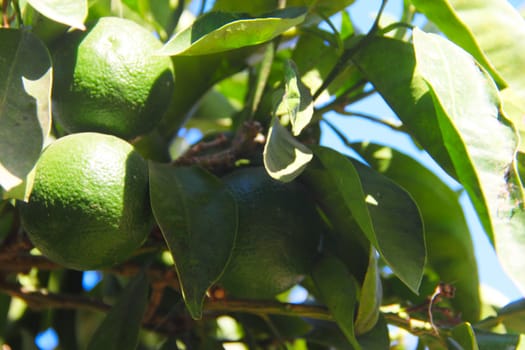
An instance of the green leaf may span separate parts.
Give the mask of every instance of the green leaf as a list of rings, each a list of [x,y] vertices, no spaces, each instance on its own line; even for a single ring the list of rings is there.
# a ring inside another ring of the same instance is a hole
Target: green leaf
[[[39,12],[45,16],[57,22],[62,23],[77,29],[85,30],[84,22],[87,17],[88,9],[88,0],[27,0],[28,3]]]
[[[343,155],[333,150],[322,147],[317,147],[313,149],[317,160],[310,165],[305,173],[305,179],[310,187],[314,192],[330,219],[333,213],[353,218],[357,223],[368,239],[395,273],[411,290],[417,294],[422,277],[426,258],[423,224],[417,207],[407,192],[386,177],[354,160],[350,160]]]
[[[525,247],[525,213],[522,207],[524,200],[514,161],[518,144],[518,136],[514,129],[499,114],[499,102],[497,89],[487,75],[466,52],[440,36],[425,33],[417,29],[414,32],[414,44],[419,69],[430,87],[435,105],[439,123],[448,150],[460,181],[469,194],[471,199],[490,240],[495,243],[495,247],[502,264],[520,288],[525,292],[525,260],[521,258]]]
[[[230,257],[236,235],[238,218],[236,204],[232,196],[220,180],[203,169],[195,167],[174,167],[170,165],[150,162],[150,194],[153,213],[173,257],[181,288],[186,305],[192,317],[196,319],[201,317],[203,303],[207,290],[220,278]]]
[[[479,350],[479,349],[472,326],[467,322],[465,322],[458,325],[453,328],[451,333],[453,339],[461,346],[463,350]]]
[[[313,157],[312,153],[308,148],[298,141],[294,139],[287,129],[281,125],[278,118],[274,116],[272,125],[269,131],[263,154],[265,168],[271,177],[283,182],[290,182],[300,175]]]
[[[387,38],[378,37],[368,43],[354,56],[353,60],[360,69],[365,77],[370,81],[417,141],[450,175],[454,177],[454,169],[450,158],[444,144],[429,88],[421,75],[416,69],[416,62],[414,50],[411,44],[398,40]]]
[[[88,350],[109,349],[135,349],[138,343],[139,333],[141,326],[142,319],[146,309],[148,298],[148,282],[144,272],[141,272],[130,281],[115,304],[108,313],[93,335],[87,348]]]
[[[502,334],[475,330],[476,341],[479,347],[479,350],[503,350],[516,349],[520,340],[520,336],[516,334]]]
[[[293,61],[288,60],[285,65],[285,89],[284,94],[277,108],[276,115],[283,116],[283,115],[290,120],[292,128],[292,134],[297,137],[301,132],[310,122],[313,116],[314,108],[312,96],[309,89],[303,84],[297,71],[297,67]]]
[[[30,181],[26,186],[24,182],[39,157],[43,145],[50,132],[51,118],[51,93],[52,77],[51,58],[46,48],[42,42],[27,31],[8,29],[0,29],[0,126],[0,184],[7,192],[18,186],[23,187],[19,193],[4,193],[4,197],[23,199],[27,199],[31,188]]]
[[[450,300],[455,309],[460,312],[464,320],[473,321],[479,319],[481,303],[480,299],[478,269],[472,239],[459,200],[459,195],[449,187],[435,174],[416,160],[396,150],[376,144],[363,143],[353,145],[354,149],[374,168],[390,178],[410,193],[421,212],[424,225],[428,257],[427,266],[432,269],[438,274],[441,281],[453,283],[456,288],[456,293],[454,298]]]
[[[418,10],[422,12],[431,21],[452,41],[470,53],[484,68],[488,70],[496,81],[503,86],[506,86],[504,78],[500,76],[478,43],[478,39],[469,27],[469,25],[463,21],[459,14],[453,7],[454,0],[435,0],[431,1],[419,0],[411,0]],[[467,1],[461,0],[457,2],[460,8],[463,6],[471,7],[471,4],[477,1]],[[477,21],[482,21],[485,23],[486,19],[480,13],[475,17]],[[489,32],[493,32],[494,27],[486,27],[490,30],[478,34],[485,35]],[[498,17],[493,16],[494,12],[484,14],[488,17]],[[500,11],[499,5],[496,11]],[[484,0],[481,2],[486,3]]]
[[[360,335],[357,339],[359,343],[363,349],[388,350],[390,349],[390,344],[388,324],[382,314],[379,314],[378,319],[374,327],[366,333]]]
[[[455,15],[462,21],[475,38],[476,42],[486,55],[499,74],[503,77],[508,86],[502,93],[503,107],[506,113],[512,120],[521,133],[525,135],[525,126],[522,116],[525,109],[525,73],[518,62],[525,62],[525,49],[521,43],[525,40],[525,22],[520,14],[507,0],[474,0],[470,1],[460,0],[449,0],[451,7],[455,10]],[[472,51],[447,33],[448,36],[472,54]],[[525,144],[522,137],[520,149],[525,152]],[[490,69],[489,71],[498,82],[500,81]],[[440,25],[440,29],[444,30]]]
[[[171,56],[178,55],[201,55],[221,52],[243,47],[257,45],[271,40],[291,28],[303,22],[307,12],[305,8],[287,8],[269,13],[260,17],[254,18],[245,14],[221,12],[209,12],[200,17],[188,28],[178,33],[164,45],[158,54]]]
[[[525,334],[525,299],[520,299],[506,305],[497,312],[498,318],[505,326],[508,331],[520,333]]]
[[[369,264],[361,290],[359,301],[359,305],[356,318],[355,327],[355,334],[360,335],[366,333],[372,330],[378,321],[380,312],[379,308],[380,308],[382,301],[382,287],[380,275],[378,267],[378,256],[376,250],[371,248],[370,253]]]
[[[358,288],[357,283],[354,278],[348,271],[343,263],[333,256],[328,257],[324,257],[314,266],[312,274],[313,279],[322,299],[332,314],[335,320],[344,334],[355,350],[361,349],[354,332],[354,316],[357,300],[357,292]]]
[[[166,114],[161,121],[158,130],[166,140],[171,140],[173,136],[184,124],[192,114],[195,105],[206,92],[217,82],[241,70],[246,67],[246,57],[253,53],[253,48],[250,47],[216,54],[200,56],[178,56],[172,57],[176,76],[172,98],[170,105]]]
[[[525,99],[525,73],[518,62],[525,62],[525,49],[522,44],[525,39],[525,22],[517,10],[507,0],[449,0],[457,15],[474,35],[477,42],[501,76],[505,79],[509,86],[516,90],[522,101]]]

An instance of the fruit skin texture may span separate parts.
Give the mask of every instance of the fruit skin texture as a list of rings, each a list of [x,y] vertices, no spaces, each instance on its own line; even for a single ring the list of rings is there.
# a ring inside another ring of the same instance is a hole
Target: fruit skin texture
[[[79,270],[88,270],[110,266],[123,261],[145,240],[152,226],[152,217],[149,202],[147,162],[128,143],[116,137],[97,133],[79,133],[60,138],[45,149],[37,163],[33,188],[28,203],[19,202],[22,224],[34,245],[48,258],[68,268]]]
[[[227,292],[231,296],[250,299],[268,299],[300,282],[310,271],[316,255],[322,228],[321,220],[315,208],[315,204],[301,185],[295,182],[281,183],[270,178],[263,167],[240,169],[224,177],[224,181],[237,201],[239,209],[239,219],[236,243],[229,263],[219,283]]]
[[[171,99],[174,82],[174,70],[171,58],[164,56],[155,56],[154,52],[162,47],[162,43],[158,40],[146,29],[130,20],[113,17],[103,17],[92,24],[86,32],[72,32],[63,40],[64,44],[59,47],[53,55],[54,67],[53,106],[56,118],[66,131],[73,132],[95,131],[111,134],[127,139],[149,132],[156,126],[165,112]]]

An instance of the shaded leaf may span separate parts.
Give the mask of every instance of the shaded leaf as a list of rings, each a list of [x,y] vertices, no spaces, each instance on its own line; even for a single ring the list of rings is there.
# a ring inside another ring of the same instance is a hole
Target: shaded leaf
[[[317,28],[308,31],[301,34],[293,51],[292,58],[301,74],[301,81],[313,92],[320,88],[324,80],[337,62],[341,53],[339,49],[322,38],[329,33]],[[330,95],[339,95],[344,92],[348,92],[349,87],[356,85],[362,78],[361,74],[355,65],[348,65],[342,69],[334,80],[329,85],[325,91],[316,99],[316,103],[330,99]],[[355,94],[359,93],[361,89],[356,89]]]
[[[343,155],[333,150],[322,147],[317,147],[313,150],[317,160],[309,166],[305,174],[306,182],[315,193],[330,219],[331,213],[342,211],[339,215],[353,218],[369,240],[400,279],[413,291],[417,294],[423,273],[426,256],[423,227],[418,209],[408,193],[386,177],[354,160],[350,160]]]
[[[108,313],[93,335],[87,348],[88,350],[111,349],[135,349],[138,343],[139,333],[143,316],[146,309],[148,298],[148,282],[144,272],[141,272],[130,281],[115,304]]]
[[[357,339],[359,343],[363,349],[386,350],[390,350],[390,344],[388,324],[382,314],[379,314],[377,321],[374,327],[366,333],[360,335]]]
[[[294,62],[290,60],[288,60],[285,65],[285,89],[284,94],[277,108],[276,115],[285,116],[290,120],[292,127],[292,134],[297,137],[301,132],[310,122],[313,116],[314,108],[312,96],[308,88],[302,83]]]
[[[171,102],[165,115],[158,126],[158,130],[166,140],[170,140],[185,123],[194,111],[194,106],[207,91],[217,82],[241,70],[246,67],[246,58],[252,54],[254,49],[250,47],[216,54],[200,56],[178,56],[172,57],[176,77]]]
[[[440,280],[454,285],[456,289],[455,297],[450,300],[455,309],[460,312],[464,320],[473,321],[479,319],[481,303],[480,299],[478,269],[472,239],[459,200],[459,195],[449,187],[435,174],[414,159],[396,150],[376,144],[365,143],[353,145],[354,149],[375,169],[386,175],[410,193],[421,212],[424,225],[428,257],[427,266],[435,270],[439,276]]]
[[[260,17],[254,18],[245,14],[221,12],[209,12],[200,17],[188,28],[178,33],[164,45],[158,54],[171,56],[178,55],[201,55],[221,52],[243,47],[256,45],[269,41],[294,26],[298,25],[304,20],[306,13],[306,8],[287,8],[269,13]]]
[[[452,176],[454,176],[454,170],[451,159],[446,150],[429,89],[422,76],[416,69],[416,62],[414,49],[410,43],[388,38],[378,37],[368,43],[354,56],[353,60],[360,69],[365,77],[371,82],[387,103],[397,115],[419,144],[423,146],[439,165]]]
[[[331,257],[324,257],[313,267],[312,276],[322,300],[328,308],[342,331],[355,350],[361,349],[354,332],[354,314],[357,301],[357,292],[358,288],[357,283],[354,278],[348,271],[343,263],[336,258]]]
[[[462,19],[452,6],[453,0],[435,0],[431,1],[419,0],[411,0],[418,10],[425,14],[425,16],[437,26],[449,39],[457,44],[470,53],[484,67],[488,70],[496,81],[503,86],[506,85],[505,81],[498,73],[478,43],[478,39],[468,26]],[[472,3],[477,1],[469,1],[461,0],[456,2],[461,7],[461,3]],[[478,15],[476,20],[485,22],[486,18]],[[493,13],[486,13],[487,17],[494,17]],[[488,29],[492,32],[493,28]],[[484,35],[486,33],[478,33]],[[498,11],[501,9],[498,6]],[[481,2],[486,3],[484,0]]]
[[[375,250],[371,248],[370,253],[369,264],[361,290],[359,300],[359,304],[355,324],[355,331],[357,335],[361,335],[370,331],[374,328],[379,318],[381,302],[382,302],[382,287],[378,264],[378,256]]]
[[[472,326],[467,322],[465,322],[458,325],[453,328],[451,333],[453,339],[460,345],[463,350],[479,350],[479,349]]]
[[[47,50],[43,43],[29,32],[11,29],[0,29],[0,122],[1,126],[0,131],[0,184],[7,192],[20,185],[22,190],[12,193],[4,193],[4,197],[26,199],[29,195],[31,187],[30,181],[25,185],[24,181],[34,166],[40,154],[43,145],[50,131],[51,119],[51,105],[50,100],[51,94],[52,76],[51,59]]]
[[[293,180],[302,173],[306,166],[314,156],[308,148],[298,141],[294,139],[292,135],[280,123],[278,118],[274,116],[272,125],[269,130],[263,154],[265,168],[271,177],[283,182],[289,182]]]
[[[516,349],[520,340],[520,336],[516,334],[503,334],[487,332],[483,331],[475,330],[476,341],[480,350],[503,350]]]
[[[438,116],[439,125],[443,134],[446,146],[453,161],[459,180],[468,192],[488,236],[494,244],[502,264],[521,290],[525,292],[525,262],[521,257],[525,247],[525,213],[522,207],[524,200],[514,161],[518,143],[518,136],[514,129],[499,115],[499,102],[497,89],[487,75],[466,52],[440,36],[426,33],[416,29],[414,33],[414,43],[419,69],[430,87]]]
[[[232,196],[220,180],[203,169],[195,167],[174,167],[168,164],[159,164],[150,162],[150,194],[153,213],[175,262],[175,266],[179,279],[183,296],[187,307],[193,318],[200,318],[202,313],[202,305],[206,292],[220,277],[230,257],[236,235],[238,218],[236,204]]]
[[[53,20],[81,30],[85,30],[84,22],[87,17],[88,9],[88,0],[28,0],[27,2],[40,13]]]

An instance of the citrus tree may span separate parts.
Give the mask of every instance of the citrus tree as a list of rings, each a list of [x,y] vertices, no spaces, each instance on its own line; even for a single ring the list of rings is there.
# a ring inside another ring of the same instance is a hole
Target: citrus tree
[[[525,293],[525,220],[523,186],[525,145],[519,140],[525,129],[525,21],[506,0],[404,0],[401,19],[383,14],[387,0],[378,4],[376,19],[367,33],[358,32],[350,16],[353,0],[156,1],[2,0],[0,38],[0,339],[4,349],[33,349],[35,336],[50,327],[56,331],[60,349],[408,349],[407,338],[416,349],[514,349],[520,346],[520,334],[525,333],[525,300],[503,305],[482,298],[471,234],[458,197],[467,193],[487,236],[509,277]],[[436,174],[397,147],[362,141],[361,131],[342,128],[326,117],[336,113],[347,118],[363,118],[407,137],[433,158],[449,178]],[[394,121],[377,114],[353,112],[353,105],[373,94],[380,94],[398,118]],[[330,129],[345,145],[336,150],[322,145],[321,136]],[[87,274],[100,276],[96,286],[82,284]]]

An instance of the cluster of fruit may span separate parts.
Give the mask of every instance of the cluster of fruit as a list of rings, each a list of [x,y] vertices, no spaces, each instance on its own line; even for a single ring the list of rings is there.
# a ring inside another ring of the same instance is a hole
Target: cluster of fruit
[[[69,33],[54,53],[53,115],[58,126],[69,134],[51,143],[43,152],[36,166],[34,184],[29,202],[20,204],[22,223],[32,242],[45,256],[67,268],[82,270],[103,268],[125,261],[145,241],[154,224],[149,197],[148,162],[127,142],[152,130],[158,123],[168,107],[174,87],[174,67],[170,57],[153,55],[163,45],[145,29],[130,20],[115,18],[101,18],[86,31]],[[270,178],[262,167],[236,170],[222,178],[237,201],[239,209],[238,235],[232,256],[220,283],[235,296],[261,298],[275,295],[297,283],[310,268],[318,246],[321,225],[314,203],[299,183],[280,183]]]

